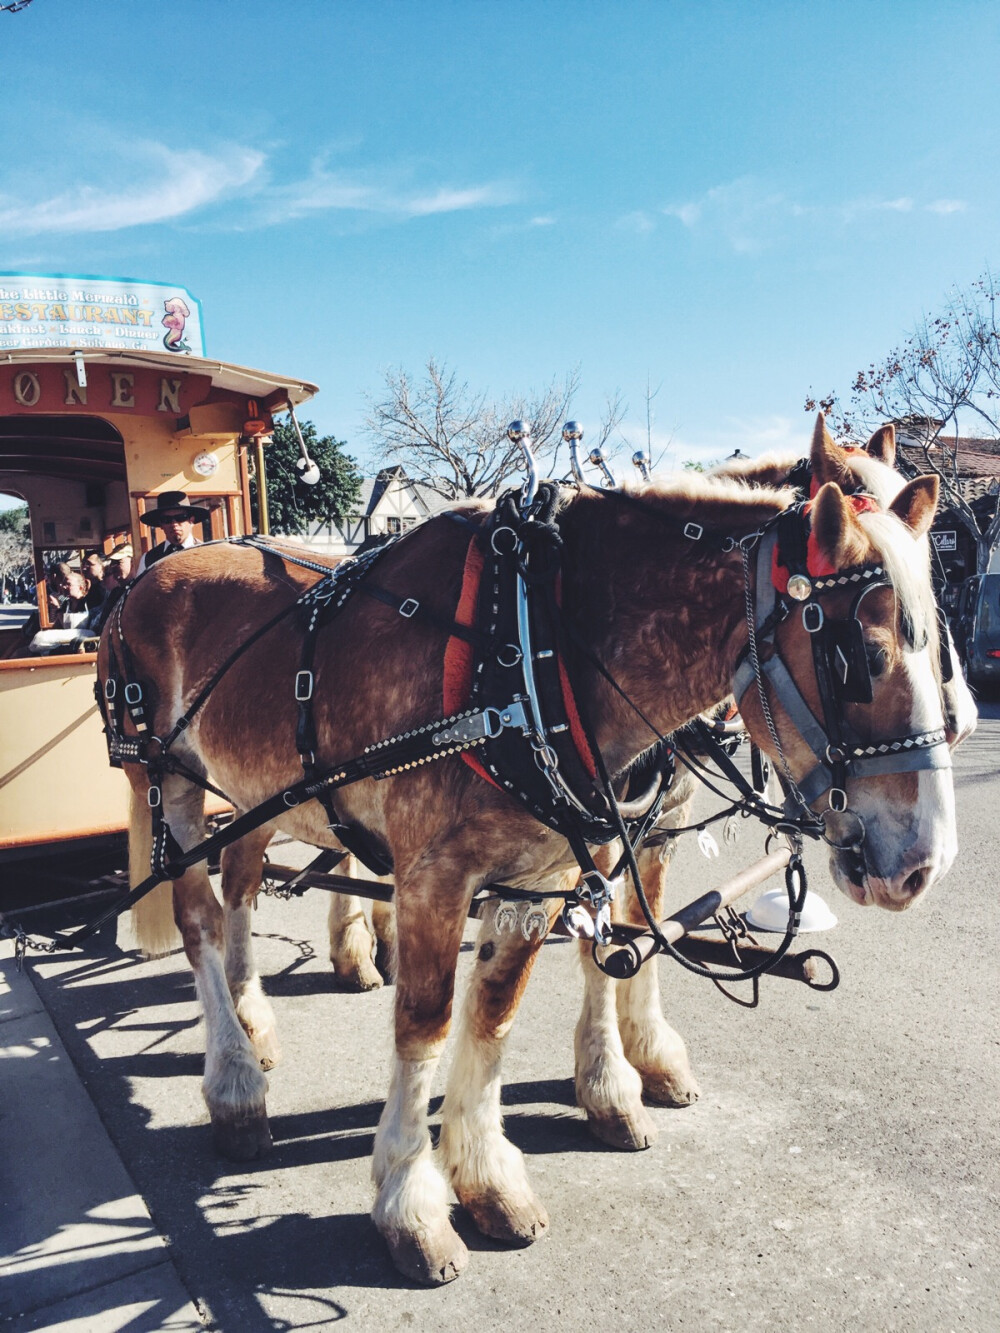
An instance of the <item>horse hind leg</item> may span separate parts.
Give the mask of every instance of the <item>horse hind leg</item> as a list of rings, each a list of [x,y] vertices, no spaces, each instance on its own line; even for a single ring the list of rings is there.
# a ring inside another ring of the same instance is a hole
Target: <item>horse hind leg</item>
[[[365,915],[362,899],[358,896],[335,892],[331,896],[328,919],[330,958],[339,984],[346,990],[361,992],[382,987],[383,980],[373,958],[375,943]],[[350,855],[345,864],[345,874],[357,879],[357,861]]]
[[[250,1042],[261,1069],[272,1069],[281,1058],[273,1009],[264,993],[253,955],[251,923],[254,903],[261,884],[264,852],[273,834],[273,826],[265,825],[225,848],[222,855],[222,878],[226,976],[236,1015]]]
[[[590,941],[581,941],[580,953],[584,982],[583,1004],[575,1032],[575,1086],[578,1105],[585,1111],[590,1132],[602,1142],[618,1150],[635,1151],[650,1147],[657,1136],[656,1126],[642,1102],[643,1084],[640,1076],[627,1058],[619,1031],[615,982],[601,971],[593,960]]]
[[[203,1092],[210,1114],[217,1151],[234,1160],[250,1160],[268,1148],[271,1142],[265,1103],[267,1081],[254,1050],[236,1014],[225,969],[225,935],[223,912],[212,890],[204,862],[188,869],[173,885],[174,915],[194,977],[205,1020],[206,1054]],[[163,811],[175,838],[184,850],[201,840],[204,834],[203,793],[178,776],[168,776],[163,783]]]
[[[376,940],[375,955],[375,965],[384,981],[391,984],[395,980],[396,968],[396,917],[393,903],[374,900],[372,907],[372,925]]]
[[[525,1246],[540,1238],[548,1228],[548,1215],[530,1187],[522,1153],[504,1136],[501,1111],[501,1058],[516,1010],[545,933],[530,931],[527,940],[519,924],[513,932],[499,931],[489,913],[480,930],[473,976],[462,1008],[456,1049],[443,1105],[440,1149],[456,1195],[481,1232],[504,1243]],[[560,904],[551,904],[550,920]]]
[[[131,910],[131,925],[137,943],[146,958],[160,957],[177,948],[181,942],[174,922],[171,884],[167,880],[136,901]],[[130,887],[135,888],[150,875],[153,839],[152,816],[148,801],[148,784],[144,775],[133,771],[129,776],[137,785],[130,792],[128,857]]]

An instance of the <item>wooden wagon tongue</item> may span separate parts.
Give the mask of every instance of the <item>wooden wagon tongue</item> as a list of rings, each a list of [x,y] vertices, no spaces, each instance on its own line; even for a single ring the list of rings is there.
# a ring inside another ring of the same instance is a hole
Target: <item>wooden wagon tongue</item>
[[[772,953],[756,944],[744,925],[715,938],[691,935],[698,927],[732,908],[738,900],[789,866],[793,850],[785,845],[774,850],[659,923],[660,932],[692,960],[719,965],[733,963],[732,934],[739,933],[739,954],[747,963],[758,963]],[[331,872],[346,854],[324,850],[306,868],[298,869],[267,863],[261,892],[279,898],[299,897],[312,887],[391,903],[395,886],[387,881],[361,880]],[[469,918],[481,919],[494,910],[496,926],[524,932],[570,937],[576,934],[558,916],[550,927],[548,913],[540,908],[545,899],[539,894],[491,883],[471,902]],[[644,962],[662,949],[652,932],[617,922],[602,964],[609,975],[623,980],[635,975]],[[817,990],[834,990],[839,983],[839,971],[833,958],[822,950],[786,954],[768,974],[801,981]]]

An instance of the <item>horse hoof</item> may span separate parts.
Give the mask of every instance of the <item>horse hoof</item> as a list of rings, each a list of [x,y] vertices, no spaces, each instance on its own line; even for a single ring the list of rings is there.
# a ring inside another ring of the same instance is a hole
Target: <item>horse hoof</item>
[[[611,1113],[598,1116],[588,1111],[588,1128],[596,1138],[608,1146],[620,1151],[640,1151],[650,1148],[656,1139],[658,1131],[651,1118],[643,1109],[634,1113]]]
[[[548,1230],[549,1220],[546,1210],[533,1196],[518,1202],[496,1191],[492,1191],[487,1194],[471,1197],[459,1194],[460,1201],[481,1233],[502,1243],[517,1247],[525,1247],[540,1239]]]
[[[272,1139],[266,1114],[228,1118],[215,1118],[212,1122],[214,1146],[218,1154],[230,1160],[242,1162],[255,1160],[268,1152],[272,1146]]]
[[[343,990],[354,992],[365,992],[380,988],[383,984],[383,977],[371,961],[366,960],[356,966],[345,969],[339,969],[334,961],[334,970],[338,983]]]
[[[445,1222],[432,1233],[422,1229],[419,1233],[395,1233],[384,1235],[394,1265],[403,1275],[424,1285],[435,1286],[443,1285],[456,1279],[467,1264],[469,1256],[467,1247],[448,1222]]]
[[[247,1035],[251,1043],[254,1054],[262,1070],[268,1071],[275,1067],[281,1060],[281,1053],[276,1030],[272,1028],[262,1032],[248,1030]]]
[[[670,1107],[680,1108],[691,1105],[700,1098],[700,1088],[690,1071],[676,1074],[669,1071],[662,1071],[641,1072],[644,1096],[652,1103]]]

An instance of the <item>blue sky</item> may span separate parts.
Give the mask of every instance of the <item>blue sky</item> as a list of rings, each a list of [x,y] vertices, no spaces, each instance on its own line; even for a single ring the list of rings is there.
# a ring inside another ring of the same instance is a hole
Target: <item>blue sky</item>
[[[645,435],[645,382],[656,387],[654,443],[671,461],[806,442],[805,393],[849,388],[855,370],[889,350],[920,314],[997,260],[999,7],[991,3],[618,3],[498,0],[238,3],[36,0],[21,14],[0,14],[5,95],[0,144],[0,270],[124,275],[183,284],[202,300],[210,355],[316,381],[323,391],[306,413],[364,459],[363,405],[388,365],[418,370],[431,353],[476,386],[500,393],[530,389],[579,366],[578,416],[594,427],[606,393],[620,390],[631,406],[625,434],[636,443]]]

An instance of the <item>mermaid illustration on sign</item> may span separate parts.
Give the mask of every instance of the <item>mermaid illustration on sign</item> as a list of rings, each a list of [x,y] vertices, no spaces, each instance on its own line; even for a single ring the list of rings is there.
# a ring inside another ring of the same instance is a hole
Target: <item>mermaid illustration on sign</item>
[[[168,329],[163,339],[164,346],[170,351],[188,353],[192,350],[184,340],[185,323],[191,312],[183,299],[177,296],[164,300],[165,314],[161,322]]]

